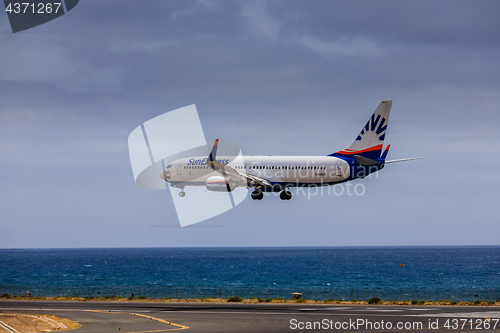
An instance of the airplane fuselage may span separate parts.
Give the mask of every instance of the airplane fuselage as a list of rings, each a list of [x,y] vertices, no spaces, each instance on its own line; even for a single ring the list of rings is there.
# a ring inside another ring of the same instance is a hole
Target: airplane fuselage
[[[338,184],[353,179],[354,171],[350,163],[344,159],[328,156],[241,156],[234,158],[218,156],[218,161],[240,172],[267,179],[273,185],[279,185],[279,188],[302,186],[322,186]],[[171,163],[165,169],[163,178],[173,186],[179,187],[188,186],[205,186],[210,177],[221,176],[218,172],[214,171],[206,164],[207,158],[202,156],[181,159]],[[248,186],[247,182],[241,182],[237,186]],[[273,189],[263,189],[268,192]]]

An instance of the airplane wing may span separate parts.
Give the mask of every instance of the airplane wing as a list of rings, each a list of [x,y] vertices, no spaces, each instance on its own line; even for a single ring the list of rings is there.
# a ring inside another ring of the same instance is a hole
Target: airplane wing
[[[411,158],[401,159],[395,160],[385,161],[385,164],[392,163],[407,161],[413,160],[424,159],[428,157],[417,157],[415,158]]]
[[[206,163],[209,167],[223,176],[237,183],[242,182],[253,183],[257,185],[264,186],[272,186],[272,184],[266,179],[237,170],[216,160],[216,157],[219,138],[215,142],[209,155]]]

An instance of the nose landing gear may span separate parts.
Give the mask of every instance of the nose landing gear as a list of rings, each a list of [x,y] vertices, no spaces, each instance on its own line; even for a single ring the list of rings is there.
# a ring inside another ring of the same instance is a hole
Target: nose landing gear
[[[184,188],[181,188],[181,192],[180,190],[179,195],[181,197],[185,197],[186,193],[184,192]]]

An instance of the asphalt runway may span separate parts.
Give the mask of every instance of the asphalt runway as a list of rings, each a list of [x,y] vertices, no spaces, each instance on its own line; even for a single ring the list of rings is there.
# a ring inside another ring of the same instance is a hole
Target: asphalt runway
[[[450,307],[428,306],[380,306],[327,304],[323,305],[287,304],[197,303],[109,302],[73,302],[65,301],[57,302],[35,301],[0,301],[0,310],[22,312],[50,314],[77,321],[83,326],[75,333],[110,333],[114,332],[139,333],[179,331],[208,333],[216,332],[338,332],[424,331],[435,332],[468,331],[485,331],[500,332],[500,307]]]

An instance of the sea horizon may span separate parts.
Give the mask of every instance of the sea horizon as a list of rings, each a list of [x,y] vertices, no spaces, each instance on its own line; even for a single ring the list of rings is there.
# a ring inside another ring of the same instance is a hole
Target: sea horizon
[[[217,286],[270,288],[268,287],[335,288],[486,288],[500,286],[500,246],[415,246],[311,247],[238,247],[110,248],[0,249],[0,284],[10,284],[104,286],[167,286],[212,287]]]
[[[100,247],[102,246],[94,247],[22,247],[0,248],[0,251],[5,250],[66,250],[64,249],[75,250],[79,249],[84,250],[89,249],[199,249],[203,248],[212,249],[306,249],[336,248],[340,249],[347,248],[354,248],[352,249],[361,248],[458,248],[491,247],[500,247],[500,244],[496,245],[481,245],[363,245],[315,246],[314,245],[308,246],[178,246],[174,247],[162,246],[138,246],[124,247],[120,246],[114,247]]]

